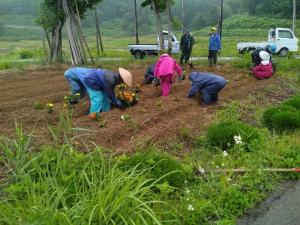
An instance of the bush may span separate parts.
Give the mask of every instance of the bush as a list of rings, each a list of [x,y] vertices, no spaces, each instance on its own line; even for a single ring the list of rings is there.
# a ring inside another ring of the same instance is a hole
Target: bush
[[[274,129],[281,132],[285,131],[294,130],[298,128],[300,128],[300,112],[295,108],[287,104],[293,104],[297,102],[293,100],[290,101],[287,101],[285,105],[274,107],[271,108],[265,111],[263,115],[263,124],[270,129]]]
[[[33,52],[30,52],[32,51],[25,49],[23,49],[19,51],[19,57],[22,59],[29,59],[33,57]]]
[[[237,136],[241,136],[243,144],[244,145],[246,150],[250,150],[252,148],[250,147],[253,142],[260,142],[261,138],[261,136],[258,131],[258,130],[248,125],[238,121],[234,120],[232,121],[226,121],[211,125],[208,129],[206,137],[207,141],[207,144],[211,147],[216,148],[220,148],[223,150],[229,149],[235,145],[235,142],[234,137]]]
[[[296,96],[294,97],[293,97],[284,102],[284,106],[285,105],[291,106],[298,110],[300,110],[300,96]]]
[[[8,62],[0,62],[0,70],[6,70],[10,68],[11,66],[12,65]]]
[[[127,170],[128,169],[137,167],[138,170],[142,170],[149,169],[149,173],[150,177],[157,179],[161,178],[163,176],[168,175],[162,179],[160,183],[168,182],[170,186],[179,188],[183,185],[186,178],[187,173],[181,163],[167,155],[162,153],[148,152],[138,153],[121,162],[120,167]]]

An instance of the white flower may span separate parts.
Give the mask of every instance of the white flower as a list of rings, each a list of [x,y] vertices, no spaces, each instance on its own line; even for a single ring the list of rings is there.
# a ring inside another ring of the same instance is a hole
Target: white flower
[[[192,205],[190,203],[188,206],[188,210],[190,211],[194,211],[194,209]]]
[[[242,137],[240,135],[236,136],[238,135],[234,136],[235,143],[238,144],[242,144],[243,142],[242,141]]]
[[[229,156],[228,155],[227,151],[223,151],[223,154],[222,152],[223,157]]]
[[[220,165],[223,167],[226,165],[223,163]]]
[[[198,169],[200,173],[204,174],[205,172],[204,168],[199,167]]]
[[[231,182],[232,180],[229,176],[227,179],[228,182]]]
[[[187,187],[186,189],[186,193],[189,194],[190,192],[190,191]]]
[[[184,183],[187,184],[187,180],[185,180]]]

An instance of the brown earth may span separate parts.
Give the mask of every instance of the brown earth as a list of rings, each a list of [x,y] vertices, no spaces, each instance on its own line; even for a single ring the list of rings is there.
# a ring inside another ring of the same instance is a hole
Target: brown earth
[[[267,101],[258,98],[262,93],[266,93],[268,103],[276,100],[289,93],[281,79],[276,77],[262,81],[257,80],[244,71],[233,69],[225,64],[214,71],[224,77],[230,82],[220,94],[218,104],[208,107],[200,106],[199,95],[191,99],[185,98],[191,85],[187,78],[185,81],[175,83],[172,88],[171,95],[167,97],[160,97],[160,88],[149,85],[142,87],[142,91],[139,95],[139,101],[136,106],[123,110],[115,108],[109,112],[101,114],[101,121],[93,121],[83,114],[90,106],[87,97],[75,106],[72,119],[74,131],[72,141],[77,145],[82,147],[86,143],[94,143],[117,151],[128,152],[149,143],[155,143],[176,138],[182,128],[187,128],[198,134],[213,119],[215,110],[233,100],[243,101],[253,92],[257,97],[254,101]],[[0,133],[6,136],[13,136],[15,121],[21,123],[26,131],[32,133],[35,143],[42,144],[51,140],[48,125],[56,125],[59,120],[59,116],[63,110],[63,98],[69,91],[68,84],[65,80],[63,74],[66,66],[23,72],[22,74],[10,72],[0,74]],[[142,83],[146,66],[139,65],[131,68],[135,83]],[[46,109],[37,111],[33,108],[34,102],[54,102],[54,114],[48,114]],[[131,118],[129,122],[125,122],[120,119],[122,114],[128,114]],[[276,93],[269,87],[276,87]],[[210,70],[207,68],[194,68],[204,70]]]

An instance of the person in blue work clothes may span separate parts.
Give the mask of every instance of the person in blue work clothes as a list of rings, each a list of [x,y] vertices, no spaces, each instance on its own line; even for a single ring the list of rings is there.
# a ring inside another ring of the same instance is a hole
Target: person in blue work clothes
[[[210,66],[214,65],[215,66],[217,62],[217,58],[220,53],[221,47],[221,41],[219,33],[217,31],[216,27],[212,27],[211,30],[211,32],[209,38],[209,46],[208,61]]]
[[[189,98],[193,96],[198,93],[202,94],[201,95],[202,101],[202,105],[205,106],[217,102],[218,98],[218,93],[224,88],[226,84],[226,80],[222,77],[218,75],[212,73],[204,72],[193,72],[189,75],[189,79],[192,83],[192,85],[187,97]]]
[[[80,93],[81,97],[83,97],[87,91],[91,102],[89,113],[90,115],[95,114],[102,112],[106,112],[110,110],[112,103],[118,107],[123,108],[124,106],[120,100],[115,96],[114,90],[115,86],[124,82],[128,86],[132,86],[132,76],[130,72],[120,67],[118,73],[111,71],[103,69],[96,69],[76,67],[68,69],[65,73],[65,76],[70,85],[72,94]]]

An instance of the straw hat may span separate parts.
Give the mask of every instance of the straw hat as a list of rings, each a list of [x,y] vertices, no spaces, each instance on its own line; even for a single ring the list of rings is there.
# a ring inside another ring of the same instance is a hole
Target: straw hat
[[[132,86],[132,75],[129,71],[125,69],[120,67],[119,70],[118,68],[121,77],[125,84],[130,87]]]
[[[260,62],[264,65],[267,65],[268,64],[270,60],[270,56],[268,52],[264,51],[260,51],[259,54],[260,57],[262,61]]]

